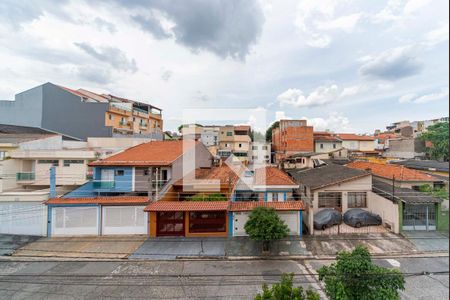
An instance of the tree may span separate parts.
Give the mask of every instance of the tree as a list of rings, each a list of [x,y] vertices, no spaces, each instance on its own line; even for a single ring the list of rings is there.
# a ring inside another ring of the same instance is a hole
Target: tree
[[[420,186],[420,191],[428,194],[433,196],[444,200],[448,200],[449,199],[449,195],[445,188],[434,188],[428,184],[425,184]]]
[[[257,300],[320,300],[320,296],[317,292],[310,289],[305,291],[301,286],[297,287],[293,287],[293,274],[288,274],[284,273],[282,276],[281,282],[275,284],[270,288],[265,284],[263,284],[263,292],[257,295],[254,299]]]
[[[289,230],[287,225],[280,218],[276,212],[273,208],[257,207],[252,210],[249,216],[248,220],[244,226],[246,232],[252,240],[259,241],[263,241],[263,251],[268,251],[270,247],[271,242],[285,237],[289,234]]]
[[[260,142],[264,141],[265,137],[264,136],[261,132],[252,130],[251,133],[250,138],[251,136],[251,141],[253,142],[257,141],[255,142]]]
[[[427,146],[427,153],[429,154],[430,158],[438,160],[447,161],[449,160],[449,122],[439,122],[432,125],[427,128],[426,132],[422,133],[423,134],[419,137],[426,142],[430,142],[432,144],[429,146]]]
[[[198,194],[188,197],[189,201],[227,201],[226,197],[223,195],[219,193],[215,193],[207,195],[203,194]]]
[[[365,299],[369,300],[382,299],[392,300],[396,299],[400,299],[398,291],[405,289],[404,285],[405,283],[404,276],[398,270],[381,267],[374,264],[371,260],[370,253],[366,247],[359,245],[352,252],[342,251],[337,256],[337,262],[330,265],[321,267],[318,271],[319,275],[319,280],[324,282],[326,286],[325,291],[328,297],[333,300],[350,300]]]
[[[279,128],[279,121],[275,121],[277,122],[272,123],[270,127],[266,130],[266,136],[265,134],[266,140],[267,142],[271,142],[272,140],[272,130],[276,128]]]

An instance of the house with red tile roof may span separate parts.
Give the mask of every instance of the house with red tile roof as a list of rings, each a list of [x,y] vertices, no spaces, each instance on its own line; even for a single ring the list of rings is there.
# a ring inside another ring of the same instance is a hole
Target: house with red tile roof
[[[332,133],[328,132],[314,132],[314,151],[317,153],[329,153],[333,151],[335,151],[342,148],[343,146],[342,145],[343,141]]]
[[[416,170],[408,168],[402,165],[384,164],[362,161],[355,161],[346,165],[347,167],[355,169],[365,170],[371,172],[373,176],[379,180],[390,184],[394,183],[397,187],[408,188],[418,190],[421,185],[428,184],[433,187],[436,184],[440,186],[442,185],[442,181],[439,179],[429,174]]]
[[[141,144],[130,148],[101,160],[96,161],[90,164],[93,169],[93,180],[66,194],[60,198],[53,198],[47,201],[49,221],[48,226],[48,235],[133,234],[148,234],[147,215],[143,210],[150,202],[159,200],[172,192],[173,184],[183,177],[183,172],[188,173],[189,169],[211,168],[212,162],[212,155],[202,143],[193,141],[189,142],[179,141],[155,141]]]
[[[335,136],[341,140],[342,140],[342,147],[347,149],[355,153],[370,154],[378,154],[375,150],[375,139],[373,136],[353,134],[354,133],[337,133]]]

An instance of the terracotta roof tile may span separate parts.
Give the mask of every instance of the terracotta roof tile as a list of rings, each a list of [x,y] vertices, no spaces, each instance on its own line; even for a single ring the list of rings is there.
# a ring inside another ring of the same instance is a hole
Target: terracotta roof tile
[[[396,180],[405,181],[438,181],[438,179],[432,176],[422,172],[404,167],[404,166],[374,163],[362,161],[353,161],[345,166],[356,169],[366,170],[370,169],[373,175],[389,179],[391,179],[394,175]]]
[[[129,148],[124,151],[102,160],[96,161],[88,165],[91,166],[100,166],[104,165],[117,166],[167,166],[171,164],[186,151],[191,149],[200,142],[176,140],[171,140],[167,141],[154,141],[142,144]]]
[[[335,135],[342,140],[350,140],[367,141],[373,141],[376,139],[372,136],[368,136],[353,134],[339,133]]]
[[[296,201],[276,202],[272,202],[252,201],[246,202],[231,202],[229,206],[229,211],[250,211],[257,207],[264,207],[273,208],[278,211],[304,210],[304,205],[303,201]]]
[[[210,180],[213,182],[219,180],[222,185],[228,184],[231,178],[231,184],[233,185],[237,182],[239,174],[243,172],[244,168],[238,166],[231,168],[227,165],[224,165],[207,169],[195,169],[195,179]],[[184,178],[179,180],[174,183],[175,186],[179,186],[184,184],[188,184],[192,183],[192,177],[191,179],[192,173]]]
[[[283,171],[275,167],[266,167],[260,168],[255,170],[255,174],[254,185],[265,185],[269,186],[280,185],[291,185],[298,186],[289,175]]]
[[[328,141],[337,142],[341,142],[342,140],[336,137],[324,135],[314,135],[314,141]]]
[[[149,202],[148,196],[113,196],[112,197],[108,197],[78,198],[51,198],[45,202],[47,204],[145,204]]]
[[[157,201],[148,205],[144,210],[147,211],[223,211],[227,210],[229,202],[227,201]]]

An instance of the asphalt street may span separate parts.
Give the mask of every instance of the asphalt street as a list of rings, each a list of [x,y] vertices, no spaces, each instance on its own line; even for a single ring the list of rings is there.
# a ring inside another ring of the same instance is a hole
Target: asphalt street
[[[295,273],[295,283],[320,290],[321,286],[316,281],[315,272],[321,265],[331,263],[331,260],[265,260],[231,261],[224,260],[212,261],[43,261],[23,261],[5,260],[0,262],[0,299],[95,299],[99,298],[126,299],[252,299],[261,288],[262,283],[270,284],[279,280],[281,273]],[[424,258],[400,258],[376,259],[375,263],[388,267],[395,267],[408,274],[416,274],[406,276],[407,285],[406,291],[402,293],[402,299],[448,299],[448,274],[432,274],[441,271],[449,271],[449,257],[426,257]]]

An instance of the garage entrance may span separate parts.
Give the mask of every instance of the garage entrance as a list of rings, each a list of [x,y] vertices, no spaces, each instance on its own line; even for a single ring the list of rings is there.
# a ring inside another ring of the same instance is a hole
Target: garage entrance
[[[98,220],[98,209],[96,205],[92,207],[56,207],[52,208],[51,234],[55,236],[59,235],[63,236],[80,235],[99,235]]]
[[[185,224],[184,216],[184,212],[157,212],[157,236],[185,236],[185,230],[184,226]]]
[[[436,210],[434,202],[433,204],[405,204],[403,210],[403,224],[402,229],[405,230],[430,231],[436,230]]]
[[[144,211],[145,206],[102,206],[102,235],[125,234],[147,234],[147,215]]]

